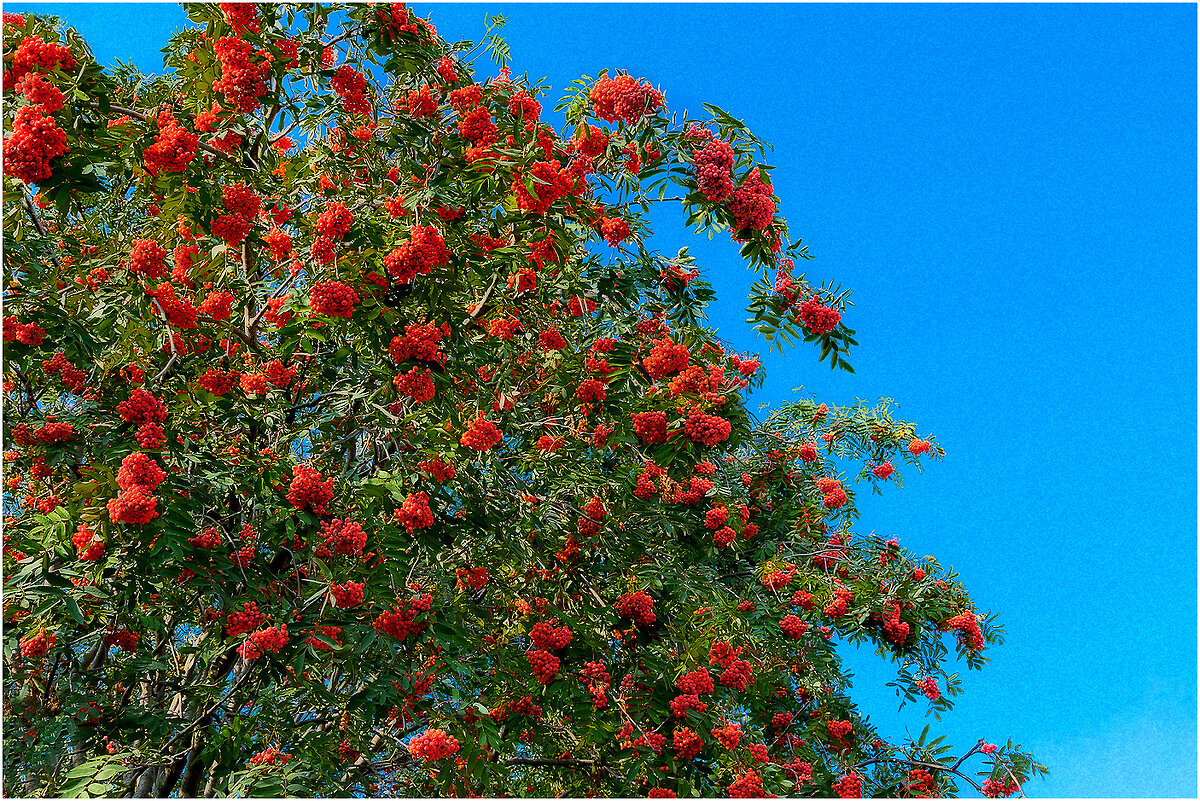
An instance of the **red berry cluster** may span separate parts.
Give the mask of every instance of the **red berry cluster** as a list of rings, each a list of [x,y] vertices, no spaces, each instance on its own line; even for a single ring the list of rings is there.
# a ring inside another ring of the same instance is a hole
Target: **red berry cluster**
[[[711,132],[701,128],[694,128],[690,133],[694,136],[702,136],[709,141],[693,153],[693,166],[700,192],[712,203],[722,203],[734,193],[734,187],[731,173],[734,163],[734,152],[729,144],[715,137]]]
[[[394,337],[389,346],[389,356],[397,363],[412,359],[445,365],[446,355],[438,350],[443,336],[443,330],[431,323],[427,324],[409,324],[405,326],[406,335]]]
[[[737,797],[760,798],[765,796],[761,777],[754,770],[749,770],[732,783],[727,790],[729,797]]]
[[[367,81],[364,75],[349,65],[342,65],[331,79],[331,84],[334,91],[342,100],[345,111],[352,115],[357,114],[370,115],[372,110],[371,102],[367,92]]]
[[[894,468],[890,462],[883,462],[872,469],[873,474],[880,479],[886,479],[894,473]]]
[[[664,442],[667,438],[667,428],[666,413],[659,411],[649,411],[651,412],[635,413],[631,414],[637,436],[647,444],[655,444]]]
[[[243,113],[253,113],[260,106],[259,99],[268,92],[266,78],[270,70],[270,61],[266,60],[262,51],[256,54],[253,47],[246,41],[233,37],[224,37],[215,41],[214,50],[221,67],[221,78],[213,84],[213,89],[223,94],[227,102]],[[259,57],[255,63],[251,61],[252,54]]]
[[[324,541],[325,548],[333,554],[348,555],[354,555],[361,554],[366,544],[367,536],[360,523],[347,520],[335,519],[328,521],[323,521],[321,534]]]
[[[596,116],[609,122],[623,121],[630,125],[635,125],[642,117],[660,107],[663,101],[661,93],[654,89],[647,83],[640,83],[630,75],[622,74],[612,78],[604,76],[593,85],[589,94]]]
[[[220,544],[220,538],[215,528],[211,527],[202,530],[202,532],[188,539],[188,543],[197,547],[209,549],[214,548]]]
[[[653,732],[645,732],[633,742],[633,747],[644,746],[648,748],[656,754],[660,754],[666,741],[666,736]]]
[[[330,594],[334,600],[334,606],[340,608],[351,608],[362,603],[364,598],[364,591],[365,583],[358,583],[351,581],[347,581],[342,584],[330,584]]]
[[[457,83],[459,78],[454,61],[447,56],[440,59],[437,64],[436,68],[443,81],[449,84]]]
[[[146,170],[151,176],[156,176],[159,171],[170,173],[179,173],[184,171],[197,154],[199,143],[198,135],[181,127],[169,111],[165,110],[158,115],[157,122],[159,131],[154,144],[142,151]]]
[[[526,657],[535,676],[539,682],[547,684],[551,682],[558,673],[561,663],[560,659],[551,653],[540,650],[530,650],[526,652]]]
[[[296,376],[296,370],[285,367],[282,362],[276,359],[267,363],[266,368],[266,378],[275,386],[281,388],[286,388]]]
[[[705,526],[709,529],[716,529],[724,525],[727,519],[728,514],[728,510],[722,503],[715,506],[706,513],[705,520]]]
[[[242,610],[232,612],[227,615],[225,637],[234,637],[257,628],[266,618],[265,614],[259,612],[256,601],[244,602]]]
[[[432,117],[437,114],[439,99],[429,85],[423,85],[418,89],[408,91],[406,95],[395,102],[396,111],[406,112],[416,118],[425,118]]]
[[[278,228],[273,228],[265,235],[264,240],[271,251],[273,258],[277,260],[283,260],[291,253],[292,247],[292,241],[290,236]]]
[[[742,736],[742,732],[739,723],[727,723],[721,728],[715,728],[710,730],[710,734],[715,738],[728,750],[732,750],[736,748]]]
[[[547,350],[561,350],[567,348],[567,343],[565,339],[559,331],[553,328],[549,328],[542,331],[539,335],[538,341],[540,346]]]
[[[393,611],[381,613],[372,625],[375,629],[398,640],[404,640],[410,633],[417,633],[425,628],[426,623],[417,621],[418,616],[429,611],[432,604],[432,595],[426,594],[414,599],[410,599],[397,606]]]
[[[580,678],[588,692],[593,695],[593,708],[598,709],[604,708],[608,705],[606,693],[611,683],[611,678],[602,661],[593,661],[585,664],[580,673]]]
[[[487,147],[495,143],[497,139],[497,128],[489,112],[486,107],[479,105],[462,115],[459,126],[458,131],[461,136],[469,140],[477,147]]]
[[[628,221],[619,217],[602,217],[600,225],[600,232],[610,246],[616,247],[631,235],[631,230]]]
[[[46,330],[36,323],[22,323],[14,316],[4,316],[3,321],[3,342],[17,341],[30,346],[40,346],[45,339]],[[43,369],[50,373],[55,372],[60,362],[55,360],[48,362],[43,362]],[[62,362],[66,361],[64,355]]]
[[[687,485],[680,485],[676,486],[670,498],[673,502],[685,505],[696,505],[705,500],[709,491],[713,489],[715,483],[699,476],[691,476]]]
[[[43,444],[47,444],[64,441],[71,439],[75,433],[74,427],[70,423],[58,422],[48,422],[38,428],[33,434],[34,440]]]
[[[315,224],[315,228],[319,236],[323,236],[333,239],[341,239],[349,232],[353,224],[354,218],[352,212],[347,209],[343,202],[332,202],[318,217]]]
[[[579,296],[573,295],[568,304],[568,310],[572,316],[582,316],[593,313],[597,307],[596,301],[591,298],[584,298]]]
[[[584,536],[591,536],[599,533],[603,525],[602,521],[607,511],[600,497],[592,497],[582,510],[584,517],[578,521],[578,532]]]
[[[931,445],[929,442],[918,439],[913,439],[908,446],[908,450],[915,455],[919,455],[926,452],[930,449]]]
[[[840,798],[862,798],[862,780],[860,776],[852,772],[850,772],[838,779],[833,785],[834,790]]]
[[[52,114],[63,108],[65,98],[60,90],[51,83],[45,80],[41,75],[30,72],[16,83],[15,89],[22,94],[29,103],[47,113]]]
[[[277,652],[288,644],[289,637],[286,625],[281,625],[253,632],[245,642],[239,647],[238,651],[247,661],[252,660],[268,652],[272,653]]]
[[[293,470],[293,479],[286,499],[297,509],[312,511],[317,514],[324,514],[328,512],[327,505],[333,496],[333,482],[331,478],[321,482],[321,475],[316,469],[301,465],[294,465]]]
[[[941,696],[940,690],[936,678],[929,676],[922,679],[917,682],[918,686],[929,700],[934,701],[938,700]]]
[[[727,547],[737,540],[737,532],[732,528],[728,526],[723,526],[715,531],[713,535],[714,543],[720,547]]]
[[[279,747],[273,746],[253,755],[246,763],[248,767],[260,765],[286,765],[290,760],[292,755],[281,751]]]
[[[900,621],[901,609],[899,603],[892,603],[889,610],[884,611],[883,626],[886,639],[894,644],[901,645],[905,643],[910,633],[910,623]]]
[[[604,154],[608,146],[609,138],[599,127],[585,124],[577,134],[573,144],[574,149],[588,158],[594,158]]]
[[[30,659],[38,659],[45,655],[56,643],[57,637],[53,632],[48,633],[44,627],[39,629],[37,633],[31,637],[21,638],[19,644],[21,656]]]
[[[139,633],[132,632],[126,629],[116,629],[107,631],[102,638],[104,643],[120,648],[127,653],[132,653],[136,651],[141,637]]]
[[[840,314],[835,310],[822,304],[813,296],[800,305],[799,312],[799,318],[812,334],[823,334],[836,328],[840,321]]]
[[[146,294],[157,301],[157,308],[161,308],[170,324],[182,329],[191,329],[196,327],[198,311],[192,303],[184,298],[180,298],[175,295],[174,286],[168,282],[163,282],[154,290],[147,289]]]
[[[818,489],[823,493],[823,505],[827,508],[839,508],[847,502],[848,498],[839,481],[835,479],[826,477],[817,480]]]
[[[685,346],[674,343],[668,339],[664,339],[655,343],[649,355],[643,361],[643,365],[650,378],[654,379],[680,372],[687,368],[689,361],[689,353]]]
[[[456,568],[457,585],[459,589],[464,588],[464,585],[469,586],[476,591],[485,585],[490,575],[489,570],[485,567],[479,567],[475,568]]]
[[[448,100],[449,104],[456,110],[459,115],[464,114],[472,108],[480,104],[483,96],[481,87],[473,84],[462,88],[454,90],[449,93]]]
[[[224,372],[214,367],[210,367],[198,381],[198,385],[203,389],[215,395],[220,396],[224,395],[231,391],[238,379],[238,374],[234,371]]]
[[[432,379],[432,373],[427,369],[415,367],[406,373],[399,374],[394,378],[393,383],[400,394],[407,396],[419,403],[423,403],[432,399],[436,393],[436,389]]]
[[[224,18],[234,34],[240,34],[247,31],[256,32],[260,31],[260,24],[258,20],[258,7],[251,3],[219,3]]]
[[[448,463],[437,457],[433,457],[429,459],[421,461],[417,464],[419,469],[429,475],[436,481],[443,483],[454,478],[456,473],[453,463]]]
[[[671,700],[669,705],[673,715],[678,718],[682,718],[686,716],[689,711],[694,711],[700,715],[707,710],[708,705],[700,700],[698,695],[683,694]]]
[[[798,639],[802,637],[808,629],[808,625],[803,622],[796,616],[789,614],[780,621],[780,627],[789,638],[794,639]]]
[[[565,443],[565,438],[561,436],[541,435],[538,440],[537,445],[538,449],[544,452],[553,452],[559,450]]]
[[[497,317],[487,322],[487,328],[489,336],[505,341],[512,340],[517,333],[523,331],[523,325],[520,320],[516,319]]]
[[[485,451],[500,443],[503,438],[503,433],[496,424],[481,416],[474,419],[460,439],[460,443],[465,447],[480,451]]]
[[[675,729],[673,747],[680,761],[689,761],[697,757],[703,748],[703,743],[700,737],[687,726]]]
[[[513,715],[525,716],[535,721],[541,720],[542,709],[532,701],[531,696],[525,696],[515,701],[510,701],[503,705],[493,708],[489,713],[489,718],[498,723],[502,723]]]
[[[77,551],[77,558],[81,561],[98,561],[103,557],[105,545],[86,524],[81,524],[71,539]]]
[[[413,757],[422,759],[426,761],[432,761],[445,758],[453,755],[459,751],[459,744],[456,738],[440,730],[428,729],[410,740],[407,745],[408,751]]]
[[[691,440],[706,446],[712,446],[724,441],[728,438],[731,432],[731,423],[723,418],[703,413],[698,409],[694,409],[689,416],[685,424],[685,432]]]
[[[697,696],[714,692],[714,683],[711,675],[707,669],[701,666],[689,672],[685,673],[676,680],[676,687],[685,695]]]
[[[315,630],[306,641],[307,644],[318,650],[332,650],[333,646],[323,641],[316,636],[318,633],[329,638],[340,647],[342,643],[339,636],[342,630],[339,626],[324,626],[318,625]]]
[[[288,320],[292,319],[292,312],[284,312],[279,310],[291,300],[289,295],[281,297],[274,297],[266,302],[266,310],[263,314],[263,319],[272,325],[278,327],[282,327],[288,324]]]
[[[50,160],[69,152],[66,133],[58,128],[53,118],[46,115],[39,106],[24,106],[16,111],[12,134],[3,141],[3,166],[5,174],[14,176],[27,183],[38,183],[50,177],[52,172],[50,165]]]
[[[123,461],[118,477],[118,484],[121,490],[117,497],[110,500],[107,505],[111,521],[115,523],[144,524],[150,522],[159,516],[156,508],[157,500],[151,495],[165,477],[165,473],[151,460],[140,452],[126,457]]]
[[[168,276],[168,271],[165,262],[166,251],[157,242],[147,239],[136,239],[130,252],[130,272],[148,278],[154,279]]]
[[[48,43],[35,36],[24,38],[12,55],[11,68],[5,72],[4,80],[6,89],[10,81],[16,83],[35,70],[49,73],[59,67],[66,72],[75,71],[77,63],[67,46],[56,43]]]
[[[762,183],[757,168],[750,172],[746,179],[733,193],[726,206],[736,219],[734,225],[737,230],[763,230],[770,224],[775,212],[775,205],[772,199],[772,190],[770,186]]]
[[[555,651],[566,647],[573,639],[573,634],[567,626],[556,627],[557,620],[553,619],[549,621],[542,621],[535,624],[529,635],[536,648],[543,651]]]
[[[980,627],[978,618],[974,613],[967,611],[946,620],[945,627],[956,631],[960,642],[964,644],[973,651],[979,651],[985,646],[985,640]]]
[[[1002,782],[990,779],[985,780],[982,784],[982,791],[985,797],[991,798],[1002,797],[1008,797],[1020,791],[1020,785],[1014,781],[1007,778]]]
[[[155,461],[142,452],[136,452],[126,456],[123,460],[117,476],[117,482],[120,489],[125,490],[135,487],[142,487],[148,492],[153,492],[165,478],[166,474],[159,467]]]
[[[63,351],[57,351],[50,360],[41,362],[43,371],[50,375],[57,373],[62,383],[72,394],[83,395],[86,377],[82,370],[77,369],[67,360]],[[29,324],[24,331],[18,332],[17,339],[25,344],[39,344],[45,333],[38,324]]]
[[[231,247],[239,247],[253,226],[261,208],[261,198],[242,182],[222,188],[222,203],[228,213],[221,216],[214,220],[211,227],[213,235],[223,240]]]
[[[352,317],[354,308],[359,301],[359,297],[352,287],[337,281],[315,283],[310,290],[310,304],[314,314],[341,317],[348,319]]]
[[[853,595],[849,590],[840,587],[835,590],[833,599],[830,604],[825,607],[824,611],[825,615],[832,619],[837,619],[845,615],[849,605],[853,600]]]
[[[797,787],[802,786],[812,781],[812,767],[811,763],[803,761],[797,758],[780,765],[784,770],[795,782]]]
[[[418,274],[429,274],[432,270],[448,264],[450,255],[439,231],[431,226],[414,225],[412,229],[410,240],[398,246],[384,258],[384,265],[389,275],[400,284],[410,283]]]
[[[776,591],[785,587],[795,578],[797,571],[794,565],[788,564],[785,569],[774,569],[765,574],[761,581],[763,587],[773,591]]]
[[[725,642],[717,641],[710,648],[710,664],[720,664],[724,669],[718,679],[721,684],[739,691],[744,690],[749,684],[752,674],[752,667],[749,662],[739,659],[743,646],[734,648]]]
[[[576,177],[568,170],[562,170],[560,162],[556,160],[534,162],[524,174],[519,173],[515,175],[512,184],[512,190],[516,196],[518,208],[537,214],[545,213],[555,201],[583,187],[576,184]],[[532,194],[527,187],[527,182],[534,186]]]
[[[631,593],[627,593],[619,597],[615,603],[615,607],[620,617],[631,619],[637,626],[647,626],[656,622],[656,616],[653,610],[654,599],[643,591],[638,591]]]
[[[434,524],[434,518],[428,502],[428,495],[424,492],[418,492],[408,496],[395,514],[396,522],[404,524],[406,531],[410,534],[417,530],[428,528]]]

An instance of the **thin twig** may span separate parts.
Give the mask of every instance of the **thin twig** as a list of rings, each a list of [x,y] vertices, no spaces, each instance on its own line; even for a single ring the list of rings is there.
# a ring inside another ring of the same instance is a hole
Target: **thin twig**
[[[494,276],[492,281],[474,310],[467,318],[464,322],[464,325],[469,324],[479,317],[482,313],[488,301],[498,282],[500,275],[498,271]]]

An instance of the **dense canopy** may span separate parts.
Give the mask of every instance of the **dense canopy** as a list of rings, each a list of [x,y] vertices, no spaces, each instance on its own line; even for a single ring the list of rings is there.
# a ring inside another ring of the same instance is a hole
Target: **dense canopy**
[[[932,437],[878,406],[796,402],[759,421],[744,402],[762,376],[758,360],[727,348],[703,316],[715,292],[685,247],[692,234],[725,230],[756,280],[747,311],[767,341],[816,343],[822,360],[849,370],[848,291],[810,282],[796,266],[811,257],[779,215],[763,144],[726,111],[692,120],[671,110],[667,88],[616,71],[567,86],[561,131],[542,121],[546,87],[509,73],[477,81],[473,66],[482,48],[506,63],[503,40],[449,44],[402,4],[337,6],[189,5],[194,25],[170,40],[161,77],[97,66],[81,38],[51,19],[4,15],[5,785],[6,794],[263,795],[940,795],[970,785],[990,796],[1010,796],[1041,767],[1010,742],[952,754],[937,741],[887,742],[854,705],[836,643],[869,642],[897,665],[897,695],[940,715],[959,691],[954,657],[977,669],[1000,633],[951,573],[889,541],[854,533],[856,490],[899,487],[900,475],[944,454]],[[689,230],[650,233],[653,203],[681,204]]]

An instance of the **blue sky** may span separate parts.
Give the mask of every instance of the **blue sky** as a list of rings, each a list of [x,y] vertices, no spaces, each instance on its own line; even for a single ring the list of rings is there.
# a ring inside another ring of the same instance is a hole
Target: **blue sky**
[[[1052,767],[1051,777],[1028,788],[1036,796],[1196,796],[1196,767],[1196,7],[1192,5],[418,5],[449,41],[480,38],[486,13],[505,13],[514,72],[549,78],[556,91],[578,75],[623,68],[663,89],[669,108],[701,114],[704,101],[723,107],[775,146],[773,181],[791,229],[819,258],[806,265],[810,278],[839,280],[856,291],[847,321],[862,344],[850,358],[858,373],[830,372],[807,347],[765,357],[768,380],[754,400],[778,405],[799,386],[831,405],[888,397],[947,449],[948,458],[880,499],[864,496],[862,525],[957,569],[981,608],[999,610],[1010,637],[984,672],[971,672],[956,710],[938,724],[956,746],[1012,737]],[[185,21],[177,6],[8,4],[4,10],[55,12],[80,28],[103,64],[121,56],[157,73],[167,36]],[[722,299],[709,318],[728,340],[745,351],[766,350],[744,323],[744,296],[751,279],[727,238],[690,240],[673,212],[659,224],[664,252],[688,243]],[[856,660],[856,697],[888,735],[916,734],[926,722],[917,708],[899,714],[884,684],[892,674],[869,655]]]

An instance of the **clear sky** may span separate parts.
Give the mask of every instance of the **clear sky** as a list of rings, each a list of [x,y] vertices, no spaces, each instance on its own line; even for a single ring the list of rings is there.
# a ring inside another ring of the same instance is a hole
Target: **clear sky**
[[[486,13],[505,13],[514,72],[549,78],[556,90],[580,75],[622,68],[662,88],[669,107],[702,114],[704,101],[723,107],[775,146],[773,181],[791,229],[819,258],[806,265],[810,278],[839,280],[856,291],[847,322],[862,344],[850,359],[858,373],[829,372],[809,346],[764,358],[769,379],[754,400],[779,404],[799,386],[831,405],[888,397],[947,449],[948,458],[878,499],[863,495],[862,531],[876,531],[956,568],[981,608],[999,610],[1010,637],[985,670],[965,677],[966,693],[940,727],[957,747],[1012,737],[1050,765],[1052,776],[1028,787],[1037,796],[1192,796],[1197,794],[1196,426],[1197,12],[1195,5],[492,5],[417,5],[449,41],[480,38]],[[158,73],[167,36],[185,21],[177,6],[5,4],[5,10],[56,13],[78,26],[103,64],[121,58]],[[729,341],[744,350],[766,350],[744,323],[744,295],[751,279],[726,237],[690,241],[671,214],[660,225],[664,252],[689,242],[722,299],[709,318]],[[896,715],[886,669],[858,658],[856,696],[888,736],[918,733],[926,721],[917,707]]]

